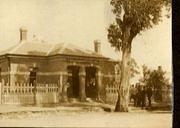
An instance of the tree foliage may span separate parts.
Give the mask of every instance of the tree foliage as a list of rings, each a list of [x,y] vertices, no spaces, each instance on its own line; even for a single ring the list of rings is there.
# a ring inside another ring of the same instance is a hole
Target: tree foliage
[[[112,11],[115,15],[116,19],[115,20],[116,22],[110,25],[108,29],[108,39],[111,44],[111,46],[116,48],[118,51],[123,50],[123,48],[127,46],[128,41],[124,43],[124,39],[126,35],[126,31],[125,33],[126,28],[130,28],[129,35],[129,39],[131,42],[133,38],[142,31],[149,29],[153,27],[153,25],[157,25],[162,18],[162,11],[164,7],[168,10],[170,10],[171,0],[111,0],[110,4],[111,4],[113,8]]]
[[[132,78],[136,76],[134,75],[140,74],[139,69],[139,67],[137,63],[134,58],[131,58],[130,65],[129,64],[130,70],[130,78]],[[118,67],[117,67],[119,71],[120,72],[121,72],[121,68],[120,70],[121,66],[122,65],[118,65]]]
[[[139,69],[139,67],[137,63],[134,58],[131,58],[130,69],[130,77],[132,78],[136,76],[134,75],[140,74]]]
[[[146,85],[146,86],[150,86],[154,87],[161,88],[164,86],[170,85],[169,84],[169,80],[166,76],[166,72],[165,72],[160,65],[157,69],[153,70],[149,69],[147,66],[143,65],[143,77],[140,81]],[[160,87],[157,87],[158,86]]]
[[[161,20],[162,16],[162,11],[164,7],[169,8],[170,8],[171,2],[170,0],[111,0],[110,4],[111,4],[113,8],[112,10],[115,16],[115,22],[110,25],[108,29],[108,39],[112,47],[115,47],[116,50],[121,51],[122,51],[121,72],[121,77],[119,89],[118,94],[118,99],[116,104],[115,111],[119,111],[128,112],[129,86],[129,80],[131,76],[132,71],[131,64],[132,63],[131,54],[132,41],[140,32],[153,27],[153,25],[157,25]]]
[[[156,99],[161,100],[162,100],[162,90],[165,88],[169,88],[170,82],[169,84],[169,80],[166,76],[166,73],[162,68],[160,65],[157,69],[153,70],[149,69],[147,66],[143,65],[143,76],[140,80],[140,82],[144,84],[145,86],[149,86],[153,88],[154,89],[155,97]]]

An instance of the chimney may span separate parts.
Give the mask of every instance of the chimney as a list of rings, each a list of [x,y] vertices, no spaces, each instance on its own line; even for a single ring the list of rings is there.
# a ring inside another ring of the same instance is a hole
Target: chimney
[[[101,50],[101,44],[99,40],[95,40],[94,43],[94,51],[99,54],[101,53],[100,48]]]
[[[20,42],[26,41],[27,39],[27,28],[25,27],[21,27],[20,30]]]

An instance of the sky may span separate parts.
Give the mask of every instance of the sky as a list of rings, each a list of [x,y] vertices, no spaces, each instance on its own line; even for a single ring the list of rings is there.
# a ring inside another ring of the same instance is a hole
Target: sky
[[[114,48],[112,48],[108,42],[107,37],[107,29],[109,24],[113,22],[113,16],[109,2],[109,0],[0,0],[0,51],[18,43],[19,43],[19,28],[24,25],[28,30],[28,40],[32,40],[34,34],[38,39],[46,41],[50,43],[63,43],[61,42],[71,43],[76,45],[87,49],[94,50],[93,41],[97,39],[101,41],[101,50],[102,54],[108,57],[115,59],[120,59],[119,54],[115,52]],[[132,56],[136,61],[140,67],[144,64],[151,68],[157,68],[157,66],[161,65],[163,69],[167,71],[170,77],[171,74],[172,56],[171,48],[172,50],[171,41],[171,18],[163,18],[163,21],[159,23],[159,25],[155,26],[151,29],[141,33],[141,35],[139,35],[133,40],[132,51]],[[133,80],[137,81],[138,77]]]

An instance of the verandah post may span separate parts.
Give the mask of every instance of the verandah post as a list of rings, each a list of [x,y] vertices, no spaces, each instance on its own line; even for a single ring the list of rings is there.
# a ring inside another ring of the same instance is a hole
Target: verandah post
[[[81,66],[79,70],[79,93],[80,101],[86,101],[86,97],[85,86],[85,78],[86,74],[85,67],[83,66]]]

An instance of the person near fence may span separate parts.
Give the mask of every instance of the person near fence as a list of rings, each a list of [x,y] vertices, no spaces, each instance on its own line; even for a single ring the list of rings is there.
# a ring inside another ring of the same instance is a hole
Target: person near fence
[[[141,104],[141,109],[145,109],[144,108],[146,104],[145,105],[146,101],[146,90],[145,86],[142,86],[142,88],[140,92],[140,96]]]
[[[137,93],[137,89],[133,84],[130,89],[130,103],[132,98],[133,99],[134,105],[135,107],[136,105]]]
[[[140,84],[137,84],[136,88],[137,87],[136,101],[136,107],[140,107],[141,105],[141,89],[142,89]]]
[[[151,102],[152,92],[152,88],[149,86],[148,86],[146,91],[148,100],[148,107],[151,107]]]
[[[62,94],[62,99],[65,103],[67,100],[67,90],[70,86],[69,82],[65,80],[63,81]]]
[[[134,99],[133,93],[134,89],[134,85],[132,84],[130,87],[130,103],[132,99]]]

